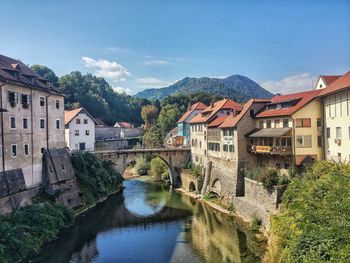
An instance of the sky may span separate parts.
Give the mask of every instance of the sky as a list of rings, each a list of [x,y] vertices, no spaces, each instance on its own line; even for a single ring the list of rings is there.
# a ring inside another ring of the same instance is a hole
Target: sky
[[[0,54],[19,59],[28,65],[39,64],[48,66],[59,76],[78,70],[84,73],[91,73],[105,78],[116,91],[132,94],[147,88],[157,88],[166,86],[185,77],[223,77],[235,74],[245,75],[273,93],[282,93],[310,89],[318,75],[325,74],[329,75],[342,74],[350,70],[350,0],[280,1],[233,1],[157,0],[95,1],[37,1],[0,0],[1,33],[0,38]]]

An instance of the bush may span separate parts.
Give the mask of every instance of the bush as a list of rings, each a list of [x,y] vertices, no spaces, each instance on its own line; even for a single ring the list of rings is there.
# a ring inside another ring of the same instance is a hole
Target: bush
[[[169,181],[169,171],[167,166],[164,162],[163,160],[158,157],[154,157],[156,158],[153,158],[150,164],[150,174],[155,180],[160,181]]]
[[[183,167],[183,169],[188,171],[192,176],[196,176],[197,177],[202,176],[202,166],[191,163],[187,164],[187,165]]]
[[[137,158],[135,167],[136,169],[137,174],[140,175],[147,175],[150,168],[150,162],[146,160],[147,159],[140,157],[142,158]]]
[[[275,186],[280,185],[288,184],[290,180],[288,176],[280,173],[278,169],[276,168],[271,168],[271,166],[266,166],[262,167],[258,167],[254,169],[250,170],[246,173],[246,177],[259,182],[262,182],[265,189],[270,190]]]
[[[279,240],[276,253],[279,257],[274,261],[285,262],[350,262],[350,193],[349,189],[350,181],[350,164],[326,162],[317,162],[311,167],[300,177],[293,178],[287,189],[284,193],[282,201],[284,209],[282,214],[274,216],[271,223],[273,233],[277,236]]]
[[[43,244],[56,238],[61,230],[72,225],[74,220],[73,211],[70,209],[60,205],[56,205],[48,203],[41,203],[26,207],[21,209],[11,214],[0,217],[0,261],[4,263],[20,262],[29,257],[39,253]]]
[[[93,203],[99,199],[108,195],[118,188],[116,187],[121,184],[124,178],[115,170],[111,161],[102,161],[97,158],[93,155],[87,152],[72,155],[72,163],[80,186],[85,195],[86,203],[89,204]]]
[[[260,227],[262,223],[262,221],[260,219],[256,218],[255,218],[251,221],[250,226],[252,231],[255,232],[259,231]]]

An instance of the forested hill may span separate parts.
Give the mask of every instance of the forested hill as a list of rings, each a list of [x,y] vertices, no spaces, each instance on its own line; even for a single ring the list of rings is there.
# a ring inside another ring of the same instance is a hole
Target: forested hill
[[[141,117],[141,107],[150,104],[150,102],[144,99],[138,99],[128,95],[115,92],[109,84],[102,78],[87,74],[84,75],[78,71],[71,72],[70,74],[64,75],[58,78],[52,70],[44,66],[38,65],[33,65],[32,69],[43,77],[49,80],[61,89],[66,94],[65,103],[65,108],[70,109],[80,107],[84,107],[93,117],[102,119],[107,125],[114,125],[116,121],[126,121],[135,123],[137,126],[144,122]]]
[[[201,92],[209,93],[231,98],[239,102],[243,102],[251,98],[270,98],[273,94],[263,88],[255,82],[247,77],[239,75],[233,75],[223,79],[206,77],[198,78],[193,78],[187,77],[167,87],[156,89],[147,89],[136,94],[135,97],[149,99],[162,99],[170,95],[173,95],[178,93],[191,94]]]

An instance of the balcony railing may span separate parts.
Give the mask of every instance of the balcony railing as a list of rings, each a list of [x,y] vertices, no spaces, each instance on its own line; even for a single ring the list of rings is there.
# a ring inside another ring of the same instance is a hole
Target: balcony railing
[[[263,146],[253,145],[249,145],[248,148],[248,152],[255,153],[267,154],[276,155],[291,155],[293,154],[292,147],[290,146]]]

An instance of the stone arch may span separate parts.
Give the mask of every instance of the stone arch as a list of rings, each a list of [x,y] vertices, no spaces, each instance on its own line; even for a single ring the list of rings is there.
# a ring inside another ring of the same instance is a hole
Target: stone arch
[[[210,190],[210,192],[219,196],[221,195],[221,188],[222,190],[221,182],[219,178],[215,178],[212,182]]]
[[[189,188],[188,188],[190,192],[196,192],[196,187],[194,182],[192,180],[189,185]]]

